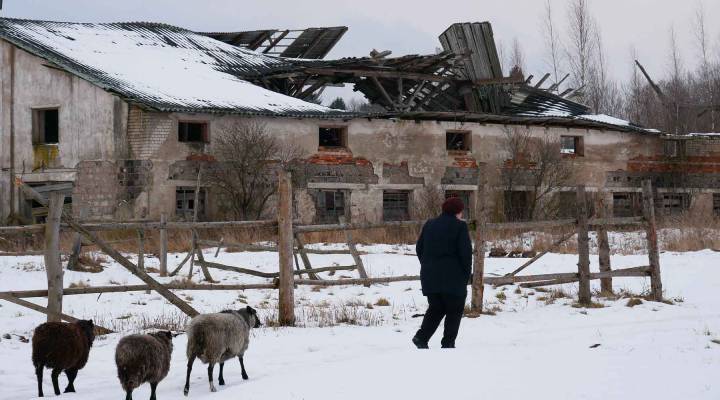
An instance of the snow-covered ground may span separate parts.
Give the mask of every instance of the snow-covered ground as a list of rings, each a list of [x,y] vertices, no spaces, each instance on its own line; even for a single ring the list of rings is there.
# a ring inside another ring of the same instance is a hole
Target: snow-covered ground
[[[242,381],[237,361],[226,364],[226,385],[216,393],[209,393],[205,368],[197,361],[193,372],[190,399],[322,399],[430,398],[579,399],[720,399],[720,345],[713,342],[720,339],[720,253],[708,251],[660,254],[666,298],[675,299],[675,305],[647,302],[633,308],[625,307],[627,299],[607,300],[596,298],[605,308],[579,309],[571,307],[572,299],[544,300],[552,294],[512,286],[496,289],[486,287],[487,308],[498,310],[497,315],[463,320],[456,350],[439,350],[439,333],[432,339],[430,351],[417,351],[409,341],[421,321],[412,314],[422,313],[427,305],[417,282],[383,285],[322,288],[299,286],[296,293],[299,328],[262,328],[254,331],[251,345],[245,358],[250,380]],[[94,318],[98,323],[123,332],[96,339],[87,367],[79,372],[76,394],[62,395],[69,399],[95,399],[122,398],[113,360],[115,345],[122,335],[153,323],[184,322],[182,315],[157,294],[133,293],[65,296],[64,310],[75,317]],[[18,338],[31,336],[33,328],[45,319],[38,313],[0,301],[0,333],[13,335],[0,341],[0,399],[29,399],[37,396],[29,345]],[[243,292],[177,292],[202,313],[250,305],[258,308],[262,317],[274,318],[277,291],[252,290]],[[371,276],[418,274],[419,266],[412,246],[377,245],[360,248],[370,254],[362,256]],[[0,257],[0,291],[45,288],[46,282],[41,257]],[[177,336],[170,374],[159,386],[158,399],[181,399],[185,370],[185,335]],[[113,262],[101,274],[65,272],[65,287],[83,282],[90,286],[141,283]],[[274,253],[221,253],[216,259],[212,250],[205,251],[205,259],[272,272],[277,262]],[[576,271],[577,255],[549,254],[526,270],[528,274]],[[523,263],[525,259],[487,259],[486,273],[502,275]],[[311,255],[313,266],[350,265],[353,259],[348,255]],[[615,288],[641,294],[650,284],[641,278],[615,278]],[[224,283],[259,282],[266,280],[211,269],[214,278]],[[612,261],[615,268],[647,265],[645,255],[614,255]],[[145,385],[135,393],[135,399],[147,399],[150,389]],[[45,374],[45,394],[53,398],[49,374]],[[338,271],[332,278],[356,276],[356,272]],[[184,257],[180,254],[169,257],[170,269]],[[562,290],[575,297],[576,285],[565,285]],[[156,258],[146,258],[146,267],[158,266]],[[383,297],[390,306],[374,305]],[[202,276],[197,270],[193,280],[199,282]],[[30,299],[43,305],[45,299]],[[597,270],[596,256],[591,269]]]

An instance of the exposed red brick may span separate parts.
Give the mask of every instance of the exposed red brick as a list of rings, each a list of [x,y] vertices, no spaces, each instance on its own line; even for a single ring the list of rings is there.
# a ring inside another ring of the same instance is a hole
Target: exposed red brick
[[[631,172],[670,172],[693,173],[720,173],[720,157],[700,156],[690,156],[680,160],[671,160],[664,156],[638,156],[628,161],[627,170]]]
[[[191,154],[186,157],[186,160],[191,161],[207,161],[212,162],[216,161],[215,157],[209,154],[201,153],[199,154]]]

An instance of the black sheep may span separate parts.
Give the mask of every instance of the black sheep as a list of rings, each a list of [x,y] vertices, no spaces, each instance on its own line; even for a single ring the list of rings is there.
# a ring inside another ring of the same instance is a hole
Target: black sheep
[[[35,330],[32,340],[32,359],[38,383],[38,397],[43,397],[42,381],[44,368],[52,369],[51,377],[55,394],[59,396],[60,392],[58,381],[59,374],[64,370],[68,379],[68,384],[64,392],[75,392],[74,383],[78,371],[84,367],[88,360],[89,352],[94,340],[94,323],[90,320],[80,320],[73,323],[50,322],[39,325]]]
[[[147,381],[151,384],[151,395],[150,400],[156,400],[156,389],[159,382],[165,378],[168,374],[173,347],[172,342],[172,333],[168,331],[162,331],[149,334],[137,334],[127,336],[121,339],[116,348],[115,358],[117,367],[118,375],[121,385],[126,392],[126,400],[132,400],[132,391]]]

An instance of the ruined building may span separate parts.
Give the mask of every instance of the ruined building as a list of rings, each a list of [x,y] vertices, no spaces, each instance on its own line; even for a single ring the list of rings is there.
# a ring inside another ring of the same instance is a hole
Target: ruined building
[[[194,196],[198,167],[213,160],[213,133],[240,121],[261,121],[276,138],[299,145],[305,155],[298,173],[295,197],[297,217],[306,222],[332,222],[342,215],[354,221],[415,219],[429,191],[440,191],[443,196],[459,196],[473,204],[480,174],[492,174],[490,195],[497,219],[524,219],[532,184],[523,173],[509,186],[507,172],[519,165],[532,171],[538,162],[521,163],[523,154],[509,155],[506,144],[512,132],[524,132],[534,139],[552,138],[560,144],[558,151],[572,167],[572,176],[552,190],[552,198],[560,202],[559,214],[571,208],[575,184],[584,183],[617,217],[638,214],[640,180],[650,177],[658,189],[658,209],[664,213],[678,213],[691,209],[720,212],[720,143],[711,136],[671,136],[608,116],[591,114],[588,108],[571,100],[572,92],[562,93],[541,79],[535,84],[524,76],[505,76],[498,61],[492,31],[489,23],[454,24],[440,36],[443,53],[389,57],[387,53],[374,52],[368,57],[323,60],[345,31],[344,27],[221,33],[198,33],[160,23],[72,23],[0,19],[0,222],[29,223],[40,221],[44,212],[12,185],[16,175],[40,191],[66,190],[68,207],[87,220],[158,220],[163,212],[172,219],[184,219],[197,209],[201,219],[223,219],[225,206],[212,187],[202,187],[197,205]],[[383,112],[361,113],[330,109],[308,101],[327,85],[351,84]]]

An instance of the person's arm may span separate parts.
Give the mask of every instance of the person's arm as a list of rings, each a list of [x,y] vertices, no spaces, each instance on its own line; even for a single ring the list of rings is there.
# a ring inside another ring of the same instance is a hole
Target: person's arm
[[[427,221],[423,226],[421,230],[421,233],[417,241],[416,246],[416,254],[419,260],[422,262],[422,256],[424,248],[424,244],[423,243],[425,228],[427,224]]]
[[[472,272],[472,244],[469,235],[469,231],[467,223],[463,221],[460,230],[459,237],[457,241],[457,250],[459,255],[461,266],[463,270],[468,278]]]

